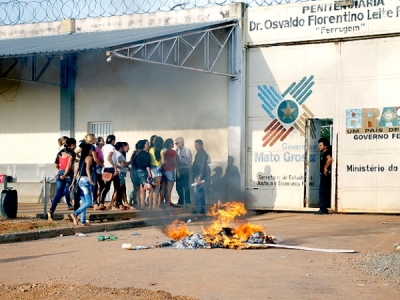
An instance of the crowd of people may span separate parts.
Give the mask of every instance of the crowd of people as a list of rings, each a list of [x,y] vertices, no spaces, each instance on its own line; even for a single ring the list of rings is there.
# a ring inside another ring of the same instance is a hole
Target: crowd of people
[[[69,210],[75,210],[70,216],[76,226],[78,222],[78,216],[80,216],[82,226],[90,226],[86,219],[86,211],[90,206],[95,210],[126,210],[133,209],[142,210],[146,209],[150,210],[173,209],[172,207],[191,206],[190,187],[193,186],[195,203],[194,214],[205,214],[204,182],[207,175],[207,165],[209,161],[209,157],[203,147],[203,141],[199,139],[195,141],[195,148],[197,152],[193,161],[191,150],[185,146],[183,137],[179,137],[174,140],[170,138],[165,140],[161,137],[156,135],[151,136],[150,140],[144,139],[137,142],[129,160],[127,156],[130,149],[129,144],[125,142],[117,142],[115,135],[109,135],[105,140],[101,137],[96,137],[92,134],[87,134],[82,141],[77,142],[74,138],[62,137],[58,140],[59,148],[54,164],[58,171],[56,178],[56,186],[57,190],[48,213],[48,219],[52,221],[58,204],[64,196]],[[129,196],[126,191],[126,179],[129,171],[134,190]],[[171,204],[171,194],[175,183],[179,198],[177,204]],[[109,205],[105,206],[105,201],[113,184],[113,193]],[[193,183],[190,185],[190,172],[191,168],[193,172]],[[74,198],[71,202],[71,191]]]

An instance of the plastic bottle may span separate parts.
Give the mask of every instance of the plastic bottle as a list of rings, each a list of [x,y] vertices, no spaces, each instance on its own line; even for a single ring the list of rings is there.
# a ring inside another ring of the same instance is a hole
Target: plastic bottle
[[[75,235],[79,237],[86,237],[87,235],[83,233],[76,233]]]
[[[98,241],[101,242],[107,240],[117,240],[118,238],[118,237],[114,235],[109,235],[111,236],[98,236]]]

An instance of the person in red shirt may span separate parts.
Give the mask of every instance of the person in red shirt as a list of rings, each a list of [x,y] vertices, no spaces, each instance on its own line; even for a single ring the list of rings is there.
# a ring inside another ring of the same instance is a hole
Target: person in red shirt
[[[55,197],[52,200],[52,204],[50,209],[48,213],[48,219],[52,221],[54,217],[54,213],[60,200],[65,194],[65,189],[69,187],[72,181],[74,174],[74,170],[73,172],[75,158],[76,158],[74,150],[76,149],[76,140],[73,138],[68,138],[65,143],[65,148],[58,152],[55,164],[58,170],[59,170],[56,179],[56,185],[57,189]]]
[[[175,150],[173,150],[174,144],[173,139],[169,138],[165,142],[165,146],[166,150],[164,156],[164,163],[162,166],[162,179],[161,190],[160,195],[165,195],[166,203],[167,201],[166,208],[168,209],[172,208],[171,203],[171,192],[173,187],[176,180],[176,176],[180,177],[177,160],[177,154]]]

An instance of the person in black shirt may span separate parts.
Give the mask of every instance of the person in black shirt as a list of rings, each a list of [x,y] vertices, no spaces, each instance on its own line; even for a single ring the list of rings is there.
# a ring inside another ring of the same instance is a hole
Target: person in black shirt
[[[86,209],[92,204],[93,196],[93,186],[96,184],[93,180],[94,169],[95,165],[93,163],[92,152],[92,148],[91,144],[83,143],[79,146],[82,150],[81,154],[81,158],[79,162],[79,167],[76,169],[74,177],[70,187],[70,191],[74,189],[74,185],[78,185],[77,194],[79,194],[82,201],[82,205],[74,213],[70,214],[72,220],[75,225],[78,225],[78,221],[77,217],[81,214],[81,226],[87,226],[91,225],[86,221]],[[75,197],[75,202],[77,199]]]
[[[320,138],[318,141],[319,145],[319,149],[322,153],[320,163],[320,178],[319,195],[319,199],[320,203],[319,204],[320,210],[314,214],[327,214],[328,212],[327,208],[327,204],[330,204],[331,188],[331,172],[332,156],[331,147],[329,141],[325,138]]]
[[[146,192],[145,187],[145,183],[152,177],[151,174],[150,164],[151,160],[150,155],[148,152],[149,148],[149,143],[145,140],[140,140],[136,145],[137,151],[134,152],[131,159],[132,170],[136,171],[136,177],[135,181],[140,185],[140,193],[139,197],[140,201],[139,200],[137,209],[144,209]]]

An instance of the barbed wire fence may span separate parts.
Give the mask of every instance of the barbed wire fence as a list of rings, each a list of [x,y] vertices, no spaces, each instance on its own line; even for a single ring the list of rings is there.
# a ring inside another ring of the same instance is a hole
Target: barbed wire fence
[[[132,14],[141,14],[177,10],[197,8],[209,6],[222,6],[237,2],[245,2],[249,7],[265,6],[277,4],[285,4],[299,2],[305,2],[310,0],[214,0],[36,0],[32,1],[14,0],[9,1],[0,1],[0,26],[5,25],[46,22],[57,21],[70,18],[75,19],[83,19],[87,18],[117,16]]]

